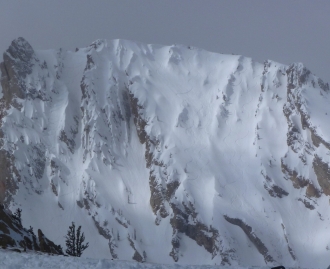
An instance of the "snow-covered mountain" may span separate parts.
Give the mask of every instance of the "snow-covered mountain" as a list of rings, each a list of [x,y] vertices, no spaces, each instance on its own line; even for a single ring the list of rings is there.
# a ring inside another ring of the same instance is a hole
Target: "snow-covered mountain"
[[[1,115],[0,186],[2,203],[12,210],[22,208],[23,225],[41,229],[55,243],[64,245],[64,235],[72,220],[81,226],[90,244],[84,256],[163,263],[241,265],[278,265],[310,267],[326,267],[329,263],[330,251],[329,212],[330,178],[330,87],[301,64],[284,65],[271,61],[261,64],[242,56],[216,54],[192,47],[147,45],[123,40],[106,41],[98,40],[88,47],[73,51],[56,50],[36,51],[22,38],[15,39],[3,56],[1,67]]]

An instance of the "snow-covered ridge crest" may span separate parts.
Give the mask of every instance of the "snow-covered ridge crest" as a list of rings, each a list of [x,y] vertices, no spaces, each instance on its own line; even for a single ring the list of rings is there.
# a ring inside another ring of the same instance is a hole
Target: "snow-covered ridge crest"
[[[1,103],[1,191],[3,203],[10,208],[23,207],[23,223],[43,230],[56,243],[62,243],[66,227],[74,220],[86,228],[86,237],[92,247],[86,250],[88,256],[164,263],[242,265],[284,264],[288,266],[314,267],[314,262],[326,267],[330,237],[326,232],[330,190],[330,169],[329,86],[300,64],[284,65],[271,61],[261,64],[243,56],[218,54],[184,46],[162,46],[140,44],[123,40],[106,41],[98,40],[88,47],[73,52],[61,50],[34,51],[23,38],[16,39],[5,53],[1,69],[2,98]],[[41,212],[45,213],[42,221],[35,217]]]

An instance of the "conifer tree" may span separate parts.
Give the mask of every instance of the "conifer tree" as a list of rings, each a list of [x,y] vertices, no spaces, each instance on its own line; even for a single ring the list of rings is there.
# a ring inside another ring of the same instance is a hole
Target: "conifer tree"
[[[81,233],[81,226],[79,226],[77,230],[76,243],[76,252],[78,257],[80,257],[81,256],[83,251],[88,247],[89,243],[84,244],[82,243],[86,240],[85,239],[84,233]]]
[[[13,218],[17,221],[20,226],[22,226],[21,214],[22,210],[19,208],[18,207],[13,215]]]
[[[78,227],[77,231],[76,231],[74,222],[73,221],[71,227],[70,225],[66,237],[66,247],[67,245],[66,253],[71,256],[75,256],[80,257],[85,249],[89,246],[89,243],[84,244],[82,243],[86,240],[85,239],[84,233],[81,233],[81,226]]]
[[[66,247],[67,245],[66,253],[71,256],[76,256],[76,245],[75,240],[76,242],[75,231],[75,225],[73,221],[71,226],[69,226],[69,229],[65,238],[66,238]]]

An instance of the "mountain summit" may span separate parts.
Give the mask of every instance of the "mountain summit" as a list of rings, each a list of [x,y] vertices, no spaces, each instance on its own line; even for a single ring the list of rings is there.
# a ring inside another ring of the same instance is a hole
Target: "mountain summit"
[[[75,51],[54,50],[36,51],[22,38],[15,39],[3,56],[1,66],[0,197],[2,204],[13,211],[18,207],[23,209],[22,220],[24,225],[42,229],[52,241],[63,244],[66,230],[72,221],[82,226],[90,246],[86,251],[87,256],[161,263],[242,265],[279,265],[310,267],[324,267],[328,265],[330,242],[329,223],[330,167],[330,87],[301,64],[284,65],[271,61],[261,64],[243,56],[218,54],[191,47],[178,45],[170,46],[146,45],[124,40],[97,40],[89,46]]]

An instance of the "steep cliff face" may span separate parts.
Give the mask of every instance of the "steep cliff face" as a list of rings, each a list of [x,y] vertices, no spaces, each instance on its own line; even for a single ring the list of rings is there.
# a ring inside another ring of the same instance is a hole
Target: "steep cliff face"
[[[16,102],[16,98],[24,99],[26,95],[26,89],[25,78],[32,73],[32,69],[34,61],[33,56],[34,56],[34,52],[31,46],[23,38],[19,38],[14,40],[8,49],[3,55],[3,61],[0,65],[1,75],[2,97],[0,101],[1,113],[1,120],[2,120],[10,106],[13,106],[20,110],[20,105]],[[5,150],[1,150],[0,153],[1,166],[0,189],[0,199],[2,203],[7,201],[9,196],[14,193],[17,187],[17,181],[19,181],[19,175],[13,164],[14,158]],[[1,132],[1,138],[3,138],[3,132]]]
[[[8,106],[13,100],[13,98],[17,97],[23,99],[27,94],[26,90],[26,86],[24,80],[27,76],[31,74],[35,59],[34,58],[34,50],[26,40],[22,38],[17,38],[19,39],[14,40],[8,49],[3,55],[3,61],[0,66],[2,75],[2,79],[1,82],[3,90],[3,99]]]
[[[97,40],[88,47],[73,52],[60,50],[34,51],[24,39],[20,38],[13,42],[5,53],[1,69],[2,98],[0,102],[1,106],[0,182],[1,200],[5,206],[13,209],[18,206],[23,208],[23,222],[34,227],[40,227],[47,234],[62,241],[65,228],[73,221],[86,228],[86,237],[92,247],[86,250],[88,256],[166,263],[176,262],[181,263],[243,265],[283,264],[309,267],[316,259],[326,266],[330,237],[326,234],[330,189],[330,169],[329,86],[299,63],[286,66],[270,61],[260,64],[241,56],[215,54],[191,47],[146,45],[120,40],[111,41]],[[45,215],[42,221],[32,217],[40,212]],[[316,251],[306,252],[306,246]]]

